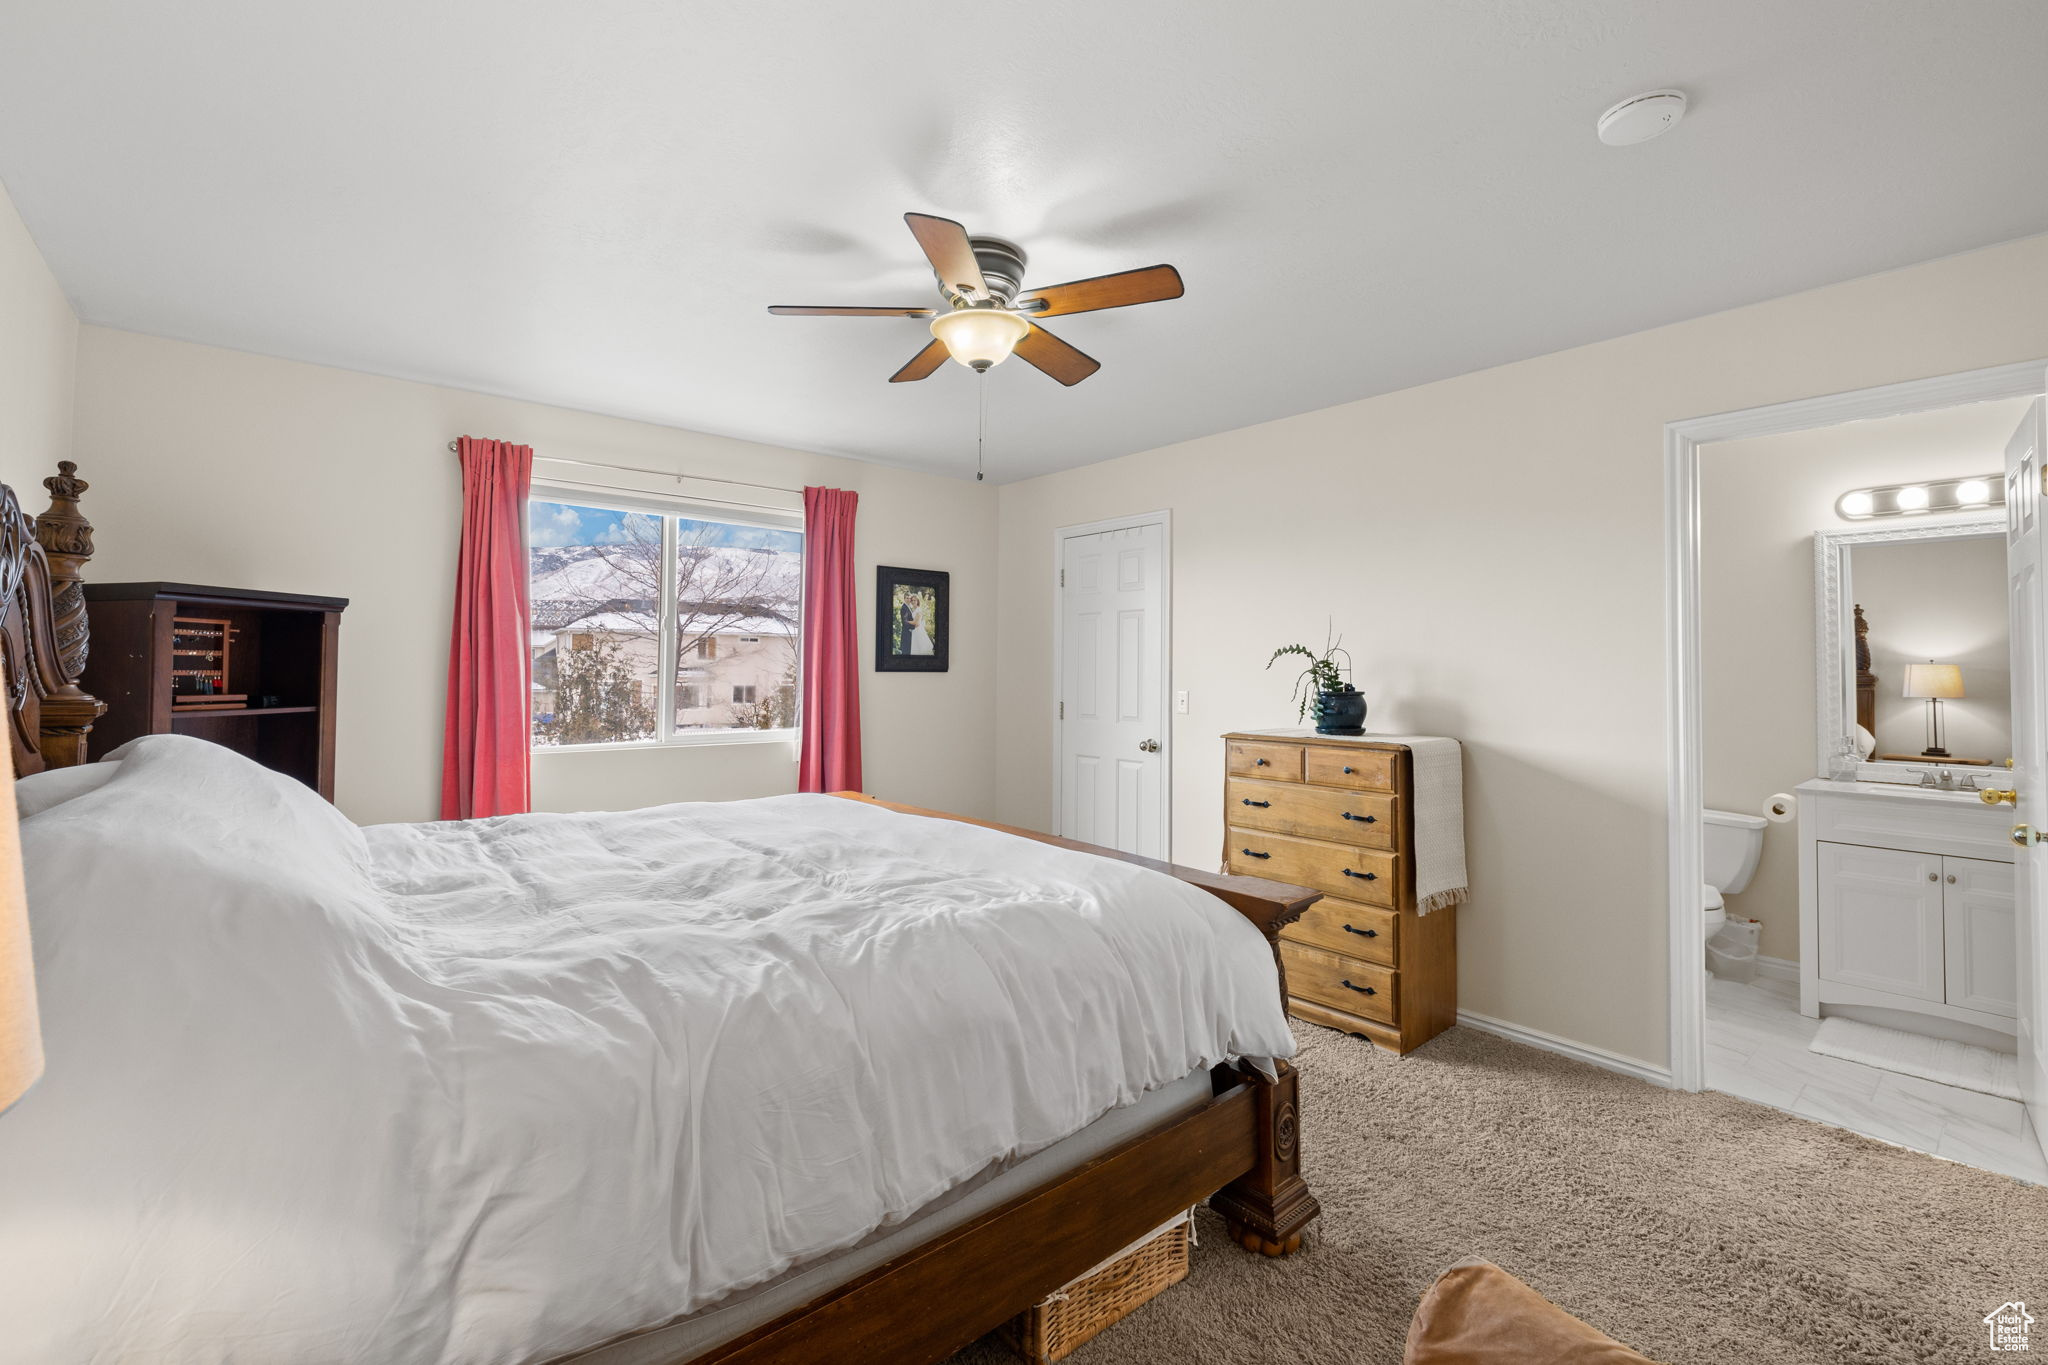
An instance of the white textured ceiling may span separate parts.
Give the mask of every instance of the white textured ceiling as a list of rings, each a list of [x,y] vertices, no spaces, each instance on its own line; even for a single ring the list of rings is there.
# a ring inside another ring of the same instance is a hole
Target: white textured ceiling
[[[991,477],[1018,478],[1331,404],[2048,229],[2048,5],[2029,0],[1410,0],[1406,3],[648,3],[380,0],[7,4],[0,53],[0,176],[83,318],[92,322],[951,473],[972,470],[975,379],[955,365],[916,385],[884,382],[927,338],[915,320],[770,318],[767,303],[927,303],[936,296],[900,214],[931,211],[1025,245],[1039,285],[1167,260],[1186,276],[1184,300],[1054,321],[1051,328],[1104,364],[1071,391],[1014,361],[989,377]],[[1591,122],[1619,97],[1672,84],[1694,97],[1682,127],[1638,148],[1601,147]]]

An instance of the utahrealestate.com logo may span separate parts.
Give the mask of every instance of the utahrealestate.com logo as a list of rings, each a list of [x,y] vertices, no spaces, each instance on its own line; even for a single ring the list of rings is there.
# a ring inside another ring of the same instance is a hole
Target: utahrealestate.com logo
[[[2027,1311],[2024,1302],[2012,1301],[2003,1305],[1982,1319],[1989,1333],[1989,1348],[1993,1351],[2030,1352],[2029,1327],[2034,1319]]]

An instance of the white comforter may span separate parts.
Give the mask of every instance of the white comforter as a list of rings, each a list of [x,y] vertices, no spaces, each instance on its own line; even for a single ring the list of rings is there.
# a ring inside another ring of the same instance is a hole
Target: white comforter
[[[46,1078],[0,1120],[0,1360],[11,1362],[507,1362],[536,1360],[671,1318],[859,1239],[1000,1160],[1044,1146],[1150,1089],[1227,1057],[1292,1055],[1270,955],[1257,931],[1217,900],[1160,874],[995,833],[819,797],[359,829],[297,784],[196,740],[153,736],[128,745],[115,778],[22,824],[48,1056]]]

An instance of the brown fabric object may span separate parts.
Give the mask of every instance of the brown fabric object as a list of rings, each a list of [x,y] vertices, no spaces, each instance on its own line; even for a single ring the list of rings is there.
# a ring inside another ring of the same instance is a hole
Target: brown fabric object
[[[1459,1263],[1444,1271],[1425,1294],[1410,1324],[1402,1365],[1653,1365],[1647,1358],[1566,1313],[1510,1274],[1487,1261],[1476,1259]]]

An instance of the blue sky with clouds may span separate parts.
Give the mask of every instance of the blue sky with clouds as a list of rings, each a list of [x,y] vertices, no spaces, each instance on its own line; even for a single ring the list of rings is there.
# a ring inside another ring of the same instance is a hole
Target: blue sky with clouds
[[[640,513],[538,500],[529,503],[529,544],[536,548],[602,545],[659,539],[658,518]],[[800,554],[803,536],[792,531],[678,518],[678,533],[681,544],[773,549]]]

